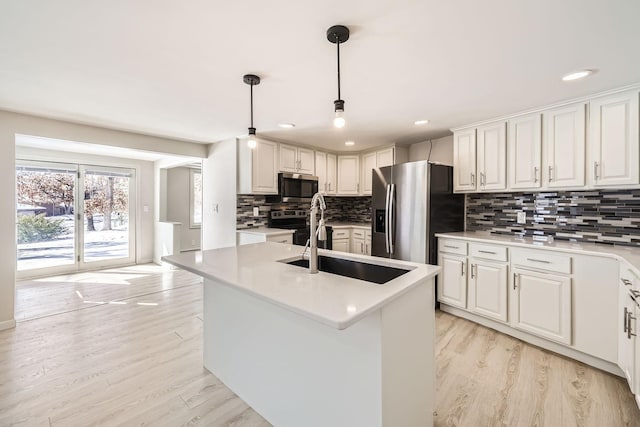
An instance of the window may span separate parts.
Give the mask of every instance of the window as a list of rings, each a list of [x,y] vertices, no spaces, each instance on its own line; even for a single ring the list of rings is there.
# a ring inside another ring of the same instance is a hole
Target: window
[[[198,228],[201,226],[202,216],[202,173],[200,169],[191,169],[190,174],[190,228]]]

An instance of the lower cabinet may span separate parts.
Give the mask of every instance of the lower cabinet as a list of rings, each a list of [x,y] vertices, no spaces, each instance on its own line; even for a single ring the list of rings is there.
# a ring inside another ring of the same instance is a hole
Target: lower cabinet
[[[453,306],[465,309],[467,306],[467,260],[466,256],[462,256],[449,254],[441,254],[439,257],[439,264],[442,268],[442,273],[438,282],[438,301]]]
[[[507,322],[507,309],[508,267],[507,263],[495,262],[470,258],[469,263],[470,274],[468,284],[468,302],[467,306],[468,310],[477,314],[503,322]]]
[[[618,317],[619,321],[618,334],[618,365],[623,372],[629,384],[637,394],[640,390],[634,390],[636,383],[636,376],[640,373],[636,371],[636,357],[640,355],[636,354],[637,314],[636,303],[631,297],[630,291],[632,283],[628,281],[623,281],[619,287],[618,301],[619,313]]]
[[[571,346],[571,277],[527,270],[516,267],[513,271],[511,312],[512,326],[539,336],[566,344]]]
[[[332,242],[332,246],[333,250],[343,252],[350,252],[350,243],[349,239],[333,239]]]

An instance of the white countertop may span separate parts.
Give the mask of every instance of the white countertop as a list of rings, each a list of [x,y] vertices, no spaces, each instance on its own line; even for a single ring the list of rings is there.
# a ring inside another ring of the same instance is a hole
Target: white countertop
[[[254,227],[256,228],[237,229],[237,233],[241,233],[258,234],[268,236],[272,236],[292,234],[294,233],[294,230],[288,229],[283,229],[263,227]]]
[[[481,242],[486,243],[497,243],[512,246],[531,248],[538,248],[578,254],[604,256],[613,258],[627,262],[640,273],[640,248],[592,243],[582,243],[559,240],[555,240],[552,242],[545,242],[533,241],[531,237],[525,238],[521,238],[516,236],[491,234],[488,232],[476,231],[474,232],[465,232],[443,233],[436,234],[437,237],[450,238]]]
[[[300,258],[301,246],[267,242],[212,250],[188,252],[161,258],[166,262],[208,279],[219,281],[249,294],[337,329],[345,329],[424,281],[437,275],[441,269],[435,266],[354,254],[339,253],[319,249],[318,254],[388,266],[413,268],[410,272],[381,285],[322,272],[310,275],[307,269],[277,261]]]
[[[327,222],[327,225],[332,227],[335,228],[359,228],[371,230],[371,223],[353,222]]]

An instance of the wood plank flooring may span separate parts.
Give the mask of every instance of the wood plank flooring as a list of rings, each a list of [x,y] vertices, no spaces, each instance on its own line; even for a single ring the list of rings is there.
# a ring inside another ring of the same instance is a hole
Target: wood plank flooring
[[[84,426],[141,425],[164,426],[196,425],[217,426],[269,426],[267,422],[202,367],[202,285],[198,277],[186,272],[166,270],[156,266],[140,266],[97,273],[85,273],[33,283],[23,283],[25,291],[17,297],[17,310],[25,317],[39,317],[33,320],[21,321],[15,329],[0,332],[0,426]],[[468,321],[438,311],[437,316],[437,383],[436,426],[640,426],[640,413],[626,384],[622,379],[545,351]],[[78,289],[84,298],[76,297]]]

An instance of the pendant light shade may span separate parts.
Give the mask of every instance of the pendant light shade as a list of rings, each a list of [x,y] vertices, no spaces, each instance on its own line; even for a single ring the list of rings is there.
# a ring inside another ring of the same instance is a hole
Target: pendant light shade
[[[248,133],[249,137],[247,143],[249,148],[253,149],[257,146],[256,135],[256,130],[253,123],[253,86],[260,84],[260,77],[256,75],[251,74],[247,74],[243,76],[243,80],[246,84],[250,85],[250,117],[251,123],[248,129]]]
[[[337,71],[338,93],[338,99],[334,101],[335,118],[334,119],[334,126],[338,128],[344,127],[346,123],[344,116],[344,100],[341,99],[340,72],[340,44],[346,42],[349,38],[350,31],[347,27],[340,25],[331,26],[327,31],[327,39],[332,43],[336,44],[337,48]]]

